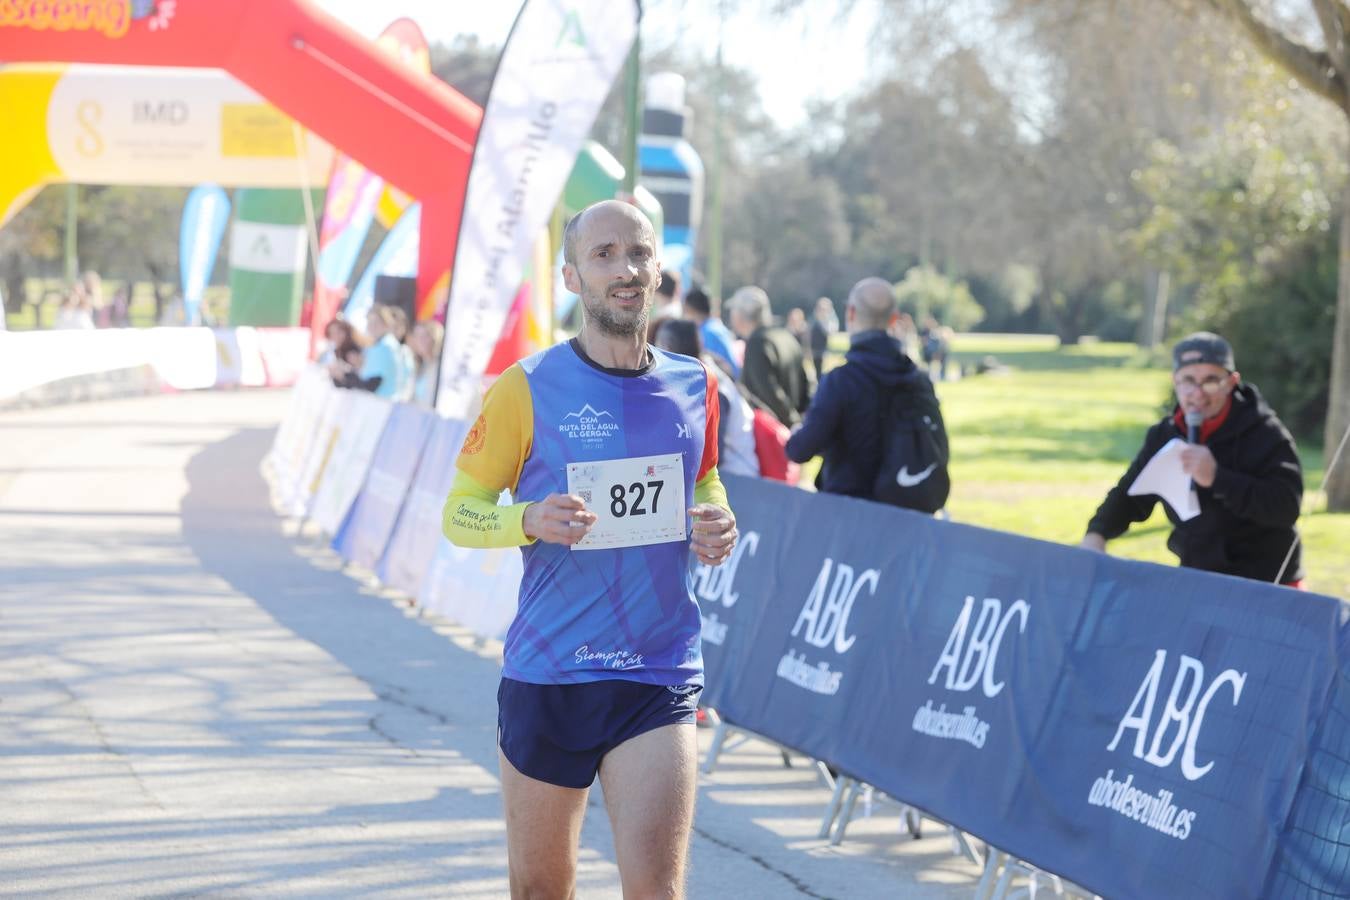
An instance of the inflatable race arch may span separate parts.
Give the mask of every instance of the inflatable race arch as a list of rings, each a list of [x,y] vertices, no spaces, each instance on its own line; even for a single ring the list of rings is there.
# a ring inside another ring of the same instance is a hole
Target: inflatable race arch
[[[194,183],[208,177],[225,184],[295,186],[302,164],[322,183],[334,145],[396,188],[422,201],[418,273],[419,310],[425,315],[438,281],[443,285],[451,265],[470,159],[482,110],[448,86],[407,67],[346,26],[303,0],[176,0],[91,0],[70,3],[22,2],[0,4],[0,60],[46,65],[0,67],[0,98],[12,117],[10,135],[30,138],[29,146],[10,144],[13,164],[0,174],[0,225],[46,182],[75,180],[147,184]],[[205,70],[198,81],[180,79],[172,92],[153,74],[129,68],[99,69],[62,63],[222,69],[247,87]],[[212,160],[218,174],[197,171],[189,181],[167,182],[193,153]],[[175,140],[144,141],[143,135],[174,128]],[[98,80],[118,84],[117,90],[94,91]],[[307,139],[287,116],[322,140]],[[93,179],[80,174],[94,168],[106,173]],[[161,148],[147,157],[144,150],[151,145]],[[108,168],[124,173],[110,179]]]

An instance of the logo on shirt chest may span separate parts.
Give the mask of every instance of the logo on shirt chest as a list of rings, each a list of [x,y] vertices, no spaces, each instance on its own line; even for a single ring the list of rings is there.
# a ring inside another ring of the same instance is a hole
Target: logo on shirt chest
[[[570,441],[580,442],[584,446],[601,446],[611,437],[617,435],[619,428],[612,413],[606,410],[597,410],[588,403],[579,410],[567,413],[558,427],[559,432]]]

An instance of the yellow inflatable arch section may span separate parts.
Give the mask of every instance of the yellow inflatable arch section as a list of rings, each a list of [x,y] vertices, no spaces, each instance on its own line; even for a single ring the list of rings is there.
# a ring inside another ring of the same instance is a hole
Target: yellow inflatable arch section
[[[324,186],[331,163],[333,149],[222,70],[127,66],[31,64],[0,66],[0,109],[6,110],[6,164],[0,167],[0,225],[9,219],[45,184],[62,182],[133,185],[194,185],[208,180],[227,186],[272,187]]]

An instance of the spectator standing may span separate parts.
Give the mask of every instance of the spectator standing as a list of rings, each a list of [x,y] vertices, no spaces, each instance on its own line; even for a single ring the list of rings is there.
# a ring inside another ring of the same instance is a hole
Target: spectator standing
[[[800,464],[820,454],[824,460],[816,482],[820,491],[874,500],[874,485],[883,459],[883,438],[878,424],[886,421],[891,395],[914,381],[928,378],[905,353],[900,342],[889,333],[898,318],[892,286],[881,278],[863,278],[850,291],[844,316],[851,343],[843,364],[834,368],[821,380],[802,425],[786,443],[787,457]]]
[[[716,358],[704,351],[698,325],[692,321],[683,319],[671,319],[664,322],[657,329],[655,345],[662,349],[700,359],[709,367],[719,371],[717,382],[719,409],[718,432],[719,456],[719,473],[726,474],[760,476],[760,467],[756,452],[756,438],[754,428],[754,410],[742,395],[733,378]]]
[[[408,345],[414,354],[416,362],[413,395],[413,403],[426,408],[432,408],[444,335],[444,327],[433,319],[416,323],[408,340]]]
[[[1182,469],[1192,478],[1200,513],[1184,522],[1168,503],[1163,506],[1174,527],[1167,544],[1182,566],[1299,587],[1303,577],[1299,536],[1295,526],[1300,512],[1303,487],[1301,465],[1293,438],[1254,385],[1242,382],[1229,343],[1211,332],[1197,332],[1181,340],[1173,349],[1175,408],[1147,432],[1141,450],[1091,520],[1080,546],[1103,552],[1108,541],[1125,533],[1133,522],[1147,521],[1160,498],[1152,495],[1130,496],[1128,491],[1145,465],[1173,438],[1188,438],[1187,414],[1198,420],[1198,441],[1181,451]]]
[[[695,286],[686,295],[683,306],[685,317],[697,324],[704,349],[719,360],[731,373],[738,380],[741,376],[740,354],[736,350],[737,339],[715,312],[711,298],[701,287]]]
[[[407,317],[401,308],[381,303],[372,306],[367,318],[367,335],[371,342],[365,353],[362,366],[346,386],[372,391],[378,396],[390,399],[401,399],[409,387],[411,371],[402,341],[407,329]]]
[[[802,346],[804,353],[810,354],[810,326],[807,322],[805,313],[800,307],[794,307],[788,311],[784,326],[798,341]]]
[[[59,308],[53,325],[54,329],[73,330],[95,329],[95,325],[89,301],[82,286],[78,283],[68,291]]]
[[[346,356],[343,350],[347,345],[356,343],[355,330],[349,322],[341,318],[333,318],[324,329],[324,338],[326,346],[319,356],[317,362],[322,365],[327,365]]]
[[[788,427],[798,425],[810,401],[813,384],[800,343],[787,329],[771,324],[770,304],[767,294],[756,285],[738,289],[729,302],[732,330],[747,342],[741,378],[745,388],[772,413],[779,422]]]
[[[650,322],[657,322],[668,319],[676,319],[681,318],[683,314],[680,296],[680,281],[678,273],[673,271],[662,272],[660,280],[655,292],[654,307],[650,318]]]
[[[899,312],[895,325],[890,329],[890,333],[900,342],[903,352],[912,360],[919,357],[919,347],[918,330],[912,316],[904,312]]]
[[[925,316],[923,325],[918,331],[922,359],[929,374],[934,380],[946,380],[946,375],[948,354],[954,332],[949,328],[944,328],[932,315]]]
[[[101,279],[97,273],[91,270],[87,270],[80,276],[79,283],[87,300],[87,304],[94,326],[98,328],[111,327],[110,312],[105,301]]]
[[[130,326],[130,317],[129,313],[130,303],[130,288],[126,284],[117,288],[110,303],[109,318],[111,326],[123,328]]]
[[[827,297],[820,297],[816,302],[809,335],[809,349],[818,381],[823,374],[823,361],[831,336],[839,331],[840,325],[833,302]]]

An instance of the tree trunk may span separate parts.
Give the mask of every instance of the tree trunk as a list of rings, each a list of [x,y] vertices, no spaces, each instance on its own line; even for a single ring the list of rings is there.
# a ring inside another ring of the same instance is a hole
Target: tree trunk
[[[1350,183],[1343,189],[1339,243],[1337,305],[1332,352],[1331,378],[1324,442],[1324,463],[1329,466],[1350,424]],[[1350,511],[1350,446],[1341,453],[1335,468],[1330,470],[1327,485],[1328,510],[1340,512]]]
[[[1163,270],[1158,273],[1157,286],[1149,326],[1149,341],[1147,345],[1150,349],[1161,343],[1166,335],[1166,327],[1170,294],[1170,271]]]

